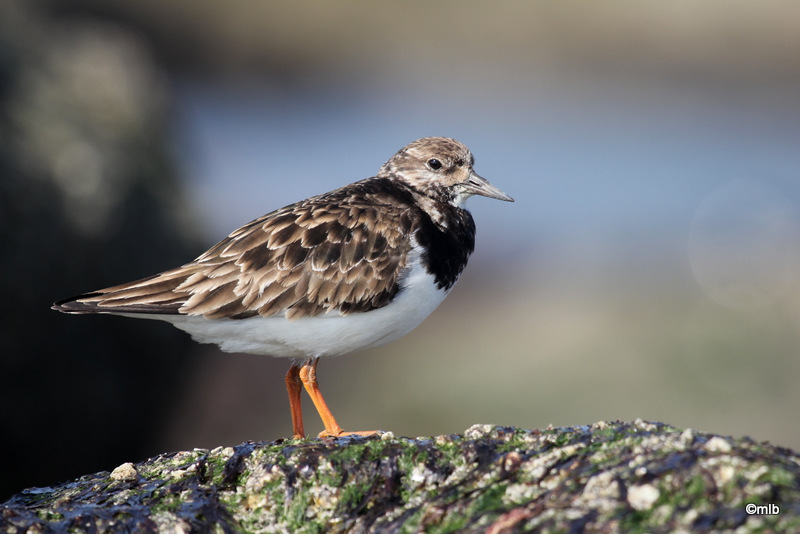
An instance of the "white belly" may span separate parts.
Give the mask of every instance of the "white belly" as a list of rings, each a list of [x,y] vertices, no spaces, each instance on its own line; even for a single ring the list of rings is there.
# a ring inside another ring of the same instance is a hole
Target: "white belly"
[[[401,289],[391,303],[379,309],[344,316],[334,313],[290,321],[282,315],[270,317],[255,317],[244,319],[206,319],[200,316],[177,316],[165,315],[148,317],[170,322],[176,327],[189,333],[198,342],[216,344],[224,351],[294,358],[336,356],[385,344],[402,337],[421,323],[446,297],[447,291],[436,288],[433,277],[425,272],[417,259],[403,282]]]

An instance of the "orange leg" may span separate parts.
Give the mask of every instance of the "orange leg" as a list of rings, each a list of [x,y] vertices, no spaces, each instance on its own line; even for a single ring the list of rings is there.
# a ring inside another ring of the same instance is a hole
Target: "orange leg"
[[[350,435],[371,435],[377,433],[374,431],[344,432],[335,419],[323,397],[319,388],[316,376],[316,370],[319,358],[314,358],[305,362],[299,371],[299,378],[313,402],[322,420],[325,430],[319,434],[319,437],[336,437]]]
[[[302,411],[301,396],[302,386],[302,382],[300,378],[300,366],[293,361],[285,377],[286,386],[289,398],[292,421],[294,437],[296,439],[301,439],[305,438]]]

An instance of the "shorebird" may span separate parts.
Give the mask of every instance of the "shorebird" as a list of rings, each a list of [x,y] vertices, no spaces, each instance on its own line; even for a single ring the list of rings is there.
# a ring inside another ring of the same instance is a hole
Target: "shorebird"
[[[382,165],[377,175],[282,208],[247,223],[188,264],[143,279],[75,296],[55,303],[52,309],[71,314],[101,313],[164,320],[189,333],[198,342],[216,344],[224,351],[292,358],[285,378],[295,439],[305,437],[300,395],[304,387],[314,404],[325,428],[320,437],[375,433],[342,431],[319,390],[316,374],[319,358],[341,355],[389,343],[413,330],[443,301],[461,275],[474,248],[475,224],[464,204],[473,194],[511,202],[512,198],[473,171],[474,159],[467,147],[452,138],[427,137],[408,144]]]

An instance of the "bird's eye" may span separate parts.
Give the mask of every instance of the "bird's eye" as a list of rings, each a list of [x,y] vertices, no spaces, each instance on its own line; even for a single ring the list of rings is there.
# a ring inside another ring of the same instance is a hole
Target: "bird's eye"
[[[434,158],[428,160],[427,164],[430,169],[434,170],[438,170],[442,168],[442,164],[438,159]]]

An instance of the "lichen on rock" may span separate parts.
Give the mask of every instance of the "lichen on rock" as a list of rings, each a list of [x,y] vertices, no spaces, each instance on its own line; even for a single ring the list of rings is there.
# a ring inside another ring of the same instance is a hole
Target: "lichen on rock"
[[[632,423],[599,423],[589,426],[533,430],[477,424],[462,434],[412,439],[383,435],[334,439],[282,440],[168,454],[56,486],[22,491],[0,506],[3,533],[30,529],[78,532],[156,531],[279,532],[510,532],[526,530],[547,531],[614,531],[735,530],[745,532],[800,530],[800,457],[795,452],[745,438],[735,439],[636,420]],[[747,504],[774,504],[781,513],[769,515],[749,514]]]

